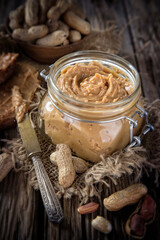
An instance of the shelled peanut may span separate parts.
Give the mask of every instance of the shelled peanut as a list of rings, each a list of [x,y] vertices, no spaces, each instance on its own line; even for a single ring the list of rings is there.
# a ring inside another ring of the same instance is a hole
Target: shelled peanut
[[[146,225],[153,222],[155,217],[156,209],[156,204],[153,198],[148,194],[143,198],[142,198],[138,205],[136,209],[129,217],[126,223],[125,228],[126,232],[128,235],[137,239],[141,239],[144,237],[146,230]]]
[[[79,207],[78,207],[77,211],[81,214],[84,215],[82,214],[87,214],[92,213],[96,211],[97,211],[98,207],[99,209],[99,204],[94,202],[90,202],[86,204]]]
[[[112,225],[110,221],[105,218],[101,216],[97,216],[96,218],[92,220],[92,227],[101,232],[107,234],[111,232],[112,230]]]
[[[120,191],[118,191],[108,197],[108,198],[104,199],[104,206],[110,211],[117,211],[121,209],[123,207],[128,205],[137,203],[139,200],[139,203],[135,211],[131,214],[126,223],[125,228],[127,234],[132,237],[137,239],[141,239],[144,237],[146,230],[146,226],[154,220],[156,212],[156,204],[153,198],[148,194],[147,193],[147,187],[144,185],[140,183],[136,184],[134,184]],[[92,227],[97,230],[103,233],[107,234],[111,232],[112,230],[112,226],[111,222],[107,219],[101,216],[97,216],[96,218],[92,220]],[[96,212],[99,206],[99,204],[94,202],[89,203],[81,206],[77,209],[80,214],[87,214]]]
[[[86,35],[90,34],[91,30],[91,27],[89,22],[85,20],[85,15],[79,6],[76,7],[64,0],[59,1],[51,0],[47,1],[43,0],[27,0],[26,3],[10,13],[9,16],[9,27],[13,30],[12,37],[15,39],[27,42],[31,42],[34,44],[45,46],[58,46],[65,45],[76,42],[82,39]],[[65,34],[61,32],[62,33],[56,32],[60,30],[65,32]],[[36,28],[36,34],[32,29]]]

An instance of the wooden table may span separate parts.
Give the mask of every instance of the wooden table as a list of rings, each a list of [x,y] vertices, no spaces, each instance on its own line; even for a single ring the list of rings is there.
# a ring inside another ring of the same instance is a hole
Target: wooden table
[[[98,214],[107,216],[111,219],[113,226],[113,231],[108,235],[102,234],[94,230],[91,226],[91,221],[98,213],[85,216],[78,215],[77,208],[79,202],[77,198],[73,198],[70,200],[61,199],[61,204],[64,211],[65,220],[60,225],[56,225],[48,221],[43,205],[39,191],[35,191],[29,186],[26,175],[22,172],[16,173],[12,170],[5,179],[0,184],[0,240],[26,240],[37,239],[52,240],[50,239],[59,240],[83,240],[81,239],[94,240],[102,239],[117,240],[131,239],[124,233],[123,226],[125,221],[130,211],[130,207],[113,214],[108,213],[101,206]],[[108,1],[102,0],[98,1],[85,0],[81,0],[82,5],[88,14],[88,19],[98,20],[98,25],[101,29],[106,26],[107,20],[114,20],[120,29],[122,29],[122,46],[119,54],[131,62],[138,70],[140,74],[142,83],[143,93],[151,102],[160,96],[160,19],[160,2],[157,0],[135,1],[137,0],[120,0]],[[160,188],[156,188],[152,179],[142,179],[153,192],[157,202],[157,213],[155,221],[147,227],[145,240],[160,240]],[[24,1],[20,0],[16,1],[11,1],[0,0],[0,23],[3,23],[10,10],[13,9]],[[2,138],[7,138],[11,139],[16,136],[16,129],[10,129],[0,133]]]

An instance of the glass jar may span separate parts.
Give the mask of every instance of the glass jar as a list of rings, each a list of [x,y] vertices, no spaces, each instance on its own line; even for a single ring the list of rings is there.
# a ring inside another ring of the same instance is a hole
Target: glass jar
[[[140,100],[141,90],[139,75],[135,68],[128,62],[122,58],[115,55],[110,54],[98,51],[89,51],[81,51],[69,54],[61,58],[52,65],[50,67],[49,75],[44,75],[45,70],[42,71],[41,75],[44,76],[47,81],[48,91],[43,98],[40,105],[39,110],[38,124],[51,139],[54,144],[64,143],[68,145],[77,156],[92,162],[99,162],[101,153],[108,155],[116,151],[125,147],[141,129],[143,122],[141,111],[142,104]],[[89,63],[95,60],[113,71],[118,70],[120,77],[129,79],[133,83],[134,89],[131,95],[122,100],[112,103],[106,103],[100,104],[83,102],[72,98],[60,91],[56,84],[57,80],[60,75],[62,70],[68,66],[78,63]]]

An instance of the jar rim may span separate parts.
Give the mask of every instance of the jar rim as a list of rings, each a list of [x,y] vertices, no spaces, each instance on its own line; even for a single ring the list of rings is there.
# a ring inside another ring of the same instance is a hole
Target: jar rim
[[[109,109],[114,108],[114,109],[118,108],[122,108],[127,105],[131,104],[132,100],[136,98],[137,94],[140,96],[140,91],[141,93],[140,86],[140,80],[139,75],[137,71],[133,65],[126,60],[119,56],[101,51],[93,50],[83,50],[85,51],[80,51],[71,53],[64,56],[57,60],[52,66],[49,73],[48,86],[48,91],[51,98],[56,98],[56,100],[61,99],[65,102],[70,105],[79,106],[79,105],[84,109],[91,109],[93,110],[96,105],[96,109],[100,109],[105,108]],[[91,61],[95,61],[106,62],[110,65],[114,65],[118,66],[118,68],[122,69],[122,72],[126,72],[131,75],[133,79],[134,77],[134,91],[127,97],[119,101],[110,103],[101,103],[83,102],[79,100],[72,98],[66,94],[64,93],[57,87],[56,82],[57,73],[60,72],[65,67],[69,65],[74,64],[79,61],[84,62]]]

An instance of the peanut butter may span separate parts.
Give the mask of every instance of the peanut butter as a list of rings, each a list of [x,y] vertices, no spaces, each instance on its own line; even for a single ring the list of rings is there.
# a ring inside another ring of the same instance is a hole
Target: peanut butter
[[[77,100],[85,102],[100,103],[107,103],[116,102],[125,98],[130,95],[133,91],[133,85],[128,79],[120,77],[119,74],[105,67],[101,64],[93,61],[87,65],[84,63],[78,63],[72,66],[68,66],[61,72],[61,76],[58,78],[57,85],[61,91],[73,98],[77,99]]]
[[[18,123],[20,123],[24,117],[25,113],[26,113],[27,109],[26,103],[24,101],[20,92],[20,90],[19,86],[17,86],[15,85],[12,89],[12,104],[15,110],[16,115],[16,119]]]
[[[124,119],[108,122],[101,123],[97,122],[89,122],[77,120],[64,114],[53,105],[48,95],[46,95],[42,103],[41,110],[41,114],[44,120],[45,132],[51,139],[54,144],[64,143],[70,146],[74,153],[80,157],[93,162],[98,162],[101,160],[100,155],[105,154],[109,155],[115,151],[123,148],[129,143],[130,133],[128,120]],[[62,70],[60,75],[57,81],[57,85],[60,90],[71,98],[80,101],[83,107],[83,103],[93,103],[95,110],[97,104],[113,103],[126,98],[133,92],[134,86],[132,82],[126,78],[122,77],[121,72],[112,70],[105,67],[101,64],[97,62],[92,62],[88,64],[80,63],[70,66],[68,66]],[[138,126],[134,130],[134,134],[136,134],[140,128],[143,120],[136,114],[135,118],[138,122]],[[136,106],[126,111],[127,116],[132,116],[136,110]]]
[[[0,84],[1,84],[7,80],[11,77],[15,69],[15,64],[18,57],[18,54],[16,53],[6,53],[8,54],[2,53],[0,56]]]

